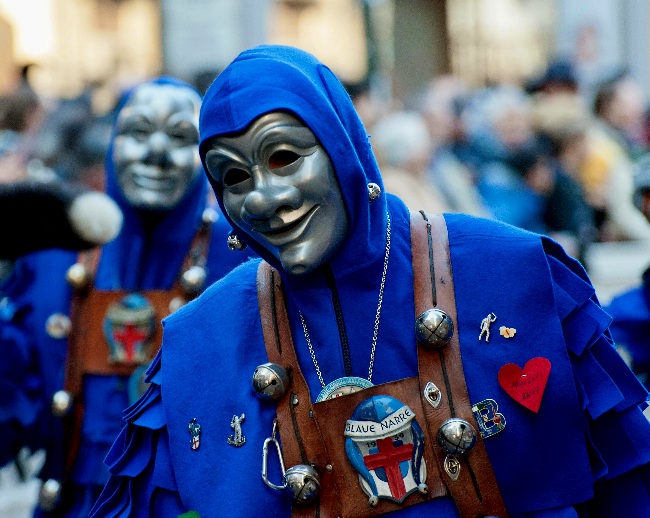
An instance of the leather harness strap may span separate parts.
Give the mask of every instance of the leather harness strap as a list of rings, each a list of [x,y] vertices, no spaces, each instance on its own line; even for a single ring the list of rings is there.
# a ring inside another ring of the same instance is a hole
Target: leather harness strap
[[[277,417],[285,465],[309,464],[315,467],[321,479],[321,497],[314,505],[305,506],[293,505],[293,517],[362,518],[380,515],[433,498],[448,495],[453,496],[462,518],[474,518],[491,515],[505,518],[507,514],[482,440],[478,437],[477,445],[461,461],[460,477],[454,483],[443,469],[445,454],[434,439],[440,426],[449,417],[460,417],[472,423],[474,419],[466,388],[457,334],[441,352],[418,346],[419,376],[369,388],[343,397],[312,404],[309,389],[300,369],[293,345],[280,274],[263,261],[258,271],[258,298],[264,339],[269,361],[284,366],[290,377],[290,389],[277,404]],[[382,499],[377,507],[370,507],[358,482],[358,475],[345,459],[343,429],[354,407],[362,401],[376,394],[387,394],[402,401],[425,419],[426,436],[424,456],[427,461],[427,494],[411,493],[402,504]],[[455,322],[456,310],[445,223],[442,216],[432,217],[434,232],[420,214],[412,213],[411,233],[416,316],[433,306],[434,300]],[[424,386],[430,381],[434,382],[443,392],[443,402],[436,410],[423,397]],[[436,282],[431,284],[434,271]]]
[[[418,345],[418,365],[420,384],[420,391],[422,395],[427,382],[433,382],[442,393],[442,402],[436,409],[430,404],[424,405],[430,436],[435,437],[440,426],[444,420],[454,417],[462,418],[470,423],[475,422],[467,390],[461,356],[457,320],[455,296],[447,230],[444,218],[441,214],[428,216],[423,213],[411,213],[411,239],[416,316],[433,307],[441,308],[450,317],[457,327],[448,345],[438,350]],[[470,518],[492,515],[504,518],[507,514],[482,437],[477,432],[477,442],[470,452],[457,458],[460,462],[459,478],[455,481],[445,474],[444,479],[449,490],[460,511],[460,516]],[[434,445],[439,466],[443,471],[446,453],[437,443]],[[428,258],[433,255],[433,268]]]

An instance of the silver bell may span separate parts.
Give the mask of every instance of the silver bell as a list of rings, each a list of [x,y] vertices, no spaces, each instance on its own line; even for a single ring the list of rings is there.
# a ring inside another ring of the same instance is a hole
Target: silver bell
[[[204,288],[207,276],[206,270],[203,266],[194,265],[189,268],[182,274],[181,283],[184,289],[191,294],[199,294]]]
[[[73,404],[73,400],[72,395],[68,392],[64,390],[59,390],[53,395],[51,405],[51,410],[53,414],[57,417],[63,417],[69,414],[72,408]]]
[[[69,267],[66,273],[66,279],[69,284],[78,290],[82,289],[88,286],[90,282],[90,275],[85,265],[81,263],[75,263]]]
[[[451,418],[444,421],[437,433],[437,441],[444,450],[452,455],[456,455],[465,453],[473,448],[477,439],[477,433],[473,426],[466,420],[459,418]]]
[[[415,325],[415,332],[418,341],[427,347],[440,348],[445,347],[453,335],[454,331],[454,325],[452,319],[443,311],[439,309],[433,308],[425,311],[416,318]]]
[[[202,216],[202,222],[206,224],[212,224],[217,221],[219,215],[215,209],[211,207],[208,207],[203,211]]]
[[[253,375],[252,382],[255,392],[261,397],[265,399],[278,400],[284,396],[289,387],[289,380],[286,370],[278,364],[270,363],[265,363],[257,367]]]
[[[320,483],[319,476],[315,469],[308,465],[300,464],[287,469],[285,476],[285,480],[287,485],[287,489],[293,497],[295,502],[299,504],[308,504],[312,502],[318,497],[320,490]]]
[[[38,505],[42,510],[47,512],[52,511],[57,507],[61,499],[62,486],[60,482],[54,479],[48,479],[41,486],[38,497]]]

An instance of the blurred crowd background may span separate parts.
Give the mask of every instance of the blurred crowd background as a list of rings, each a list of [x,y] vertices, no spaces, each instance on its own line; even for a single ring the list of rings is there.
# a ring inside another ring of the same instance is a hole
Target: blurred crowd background
[[[650,85],[649,2],[635,0],[349,0],[0,0],[0,179],[7,182],[26,177],[74,181],[102,190],[104,154],[115,104],[125,87],[163,72],[194,83],[201,92],[239,51],[262,42],[295,45],[317,54],[346,83],[369,132],[389,188],[416,209],[460,211],[499,219],[555,238],[586,266],[605,300],[638,281],[647,257],[650,225],[632,203],[633,166],[650,148],[650,116],[647,93]]]
[[[650,149],[650,2],[641,0],[333,0],[0,0],[0,182],[11,182],[26,178],[78,182],[102,191],[104,157],[115,105],[124,88],[164,72],[189,81],[202,91],[238,52],[259,43],[292,44],[316,54],[344,81],[366,126],[384,175],[387,190],[401,196],[413,210],[463,212],[493,218],[554,237],[587,268],[603,301],[637,283],[650,262],[650,225],[633,202],[634,176]],[[2,498],[24,498],[15,492]]]

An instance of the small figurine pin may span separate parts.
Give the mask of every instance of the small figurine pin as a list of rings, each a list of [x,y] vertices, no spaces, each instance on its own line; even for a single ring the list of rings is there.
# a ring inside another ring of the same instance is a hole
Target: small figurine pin
[[[227,442],[231,445],[237,447],[243,446],[246,442],[246,438],[243,434],[241,428],[241,424],[245,418],[245,414],[242,412],[241,416],[233,415],[230,426],[234,430],[234,434],[228,437]]]
[[[497,316],[492,312],[482,320],[480,326],[481,331],[477,340],[481,341],[482,337],[485,336],[486,342],[489,342],[490,334],[490,327],[491,323],[496,322]]]
[[[197,422],[196,418],[193,418],[190,422],[188,426],[189,432],[191,436],[191,446],[192,450],[196,450],[200,447],[200,442],[201,426]]]

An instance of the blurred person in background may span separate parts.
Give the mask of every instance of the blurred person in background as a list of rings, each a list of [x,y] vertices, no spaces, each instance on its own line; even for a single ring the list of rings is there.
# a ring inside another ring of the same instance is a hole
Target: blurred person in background
[[[46,109],[38,95],[32,88],[27,79],[27,68],[24,67],[20,82],[14,90],[0,97],[0,182],[9,182],[23,180],[28,176],[27,168],[29,159],[37,140],[37,135],[46,115]]]
[[[580,173],[588,153],[588,130],[590,122],[590,115],[586,106],[579,97],[564,93],[539,93],[533,99],[533,127],[539,138],[550,174],[550,178],[552,185],[548,191],[544,216],[547,234],[561,243],[570,254],[585,264],[585,254],[589,245],[597,239],[596,223],[593,209],[587,202],[580,180]]]
[[[492,217],[490,210],[486,207],[476,187],[477,180],[471,169],[462,160],[463,151],[466,145],[462,114],[469,92],[468,86],[454,76],[440,76],[431,81],[418,105],[418,110],[425,116],[431,137],[431,151],[427,174],[430,182],[434,184],[443,196],[450,211],[485,217]]]
[[[643,151],[642,135],[645,113],[644,97],[637,82],[627,74],[620,74],[603,82],[598,86],[594,101],[595,124],[591,126],[589,136],[589,153],[582,170],[582,181],[588,201],[596,211],[599,227],[599,241],[644,240],[650,239],[650,224],[632,203],[633,191],[633,164],[639,153]]]
[[[410,209],[431,212],[449,212],[449,208],[438,189],[437,184],[432,183],[427,174],[427,167],[431,154],[432,143],[426,122],[420,113],[413,111],[392,112],[379,119],[370,130],[370,136],[377,161],[383,173],[384,185],[387,191],[400,197]]]
[[[614,296],[605,309],[612,316],[611,333],[618,351],[626,360],[639,379],[646,387],[650,389],[650,267],[643,272],[640,286]],[[646,155],[637,161],[634,168],[634,191],[633,200],[635,205],[649,222],[650,220],[650,155]]]
[[[588,109],[588,101],[581,93],[575,65],[567,58],[558,58],[552,61],[541,76],[530,81],[527,86],[528,92],[535,98],[544,99],[544,103],[553,103],[556,96],[560,99],[555,107],[549,107],[555,113],[565,107],[568,114],[575,113],[577,109],[589,111],[586,121],[586,147],[577,172],[572,172],[572,176],[581,184],[586,201],[592,209],[597,230],[596,241],[608,241],[650,239],[649,224],[632,203],[632,174],[631,169],[633,161],[643,147],[643,126],[645,109],[642,92],[631,76],[619,74],[602,82],[597,89],[592,110]]]
[[[109,475],[103,460],[122,423],[122,411],[145,390],[144,371],[160,343],[160,319],[192,299],[206,287],[249,257],[250,251],[235,253],[227,242],[231,227],[218,211],[206,206],[207,182],[198,157],[198,113],[202,98],[194,88],[173,78],[163,77],[138,85],[124,95],[119,106],[106,157],[106,193],[113,198],[125,216],[119,236],[103,247],[82,255],[62,250],[43,251],[20,258],[6,283],[10,286],[3,299],[8,317],[0,321],[4,351],[4,395],[0,425],[0,464],[11,460],[22,447],[46,450],[45,463],[38,476],[43,480],[35,517],[86,516]]]
[[[527,94],[517,87],[501,85],[484,89],[475,93],[464,112],[464,117],[467,130],[467,161],[476,171],[478,191],[484,203],[494,218],[521,228],[543,234],[546,228],[543,221],[544,217],[546,191],[541,189],[532,182],[528,182],[512,164],[513,158],[521,151],[535,145],[535,136],[532,126],[532,103]]]

